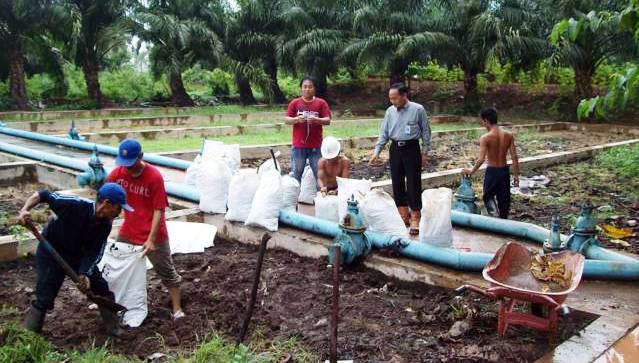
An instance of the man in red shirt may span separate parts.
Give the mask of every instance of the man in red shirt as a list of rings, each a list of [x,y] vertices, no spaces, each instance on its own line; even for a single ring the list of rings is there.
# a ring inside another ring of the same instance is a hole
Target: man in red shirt
[[[159,276],[168,290],[172,303],[173,319],[176,320],[185,316],[181,308],[181,296],[180,287],[181,277],[176,270],[172,261],[167,228],[164,213],[165,208],[169,206],[162,175],[155,167],[143,161],[143,152],[140,144],[137,140],[127,139],[121,142],[116,160],[118,167],[109,174],[108,181],[120,184],[127,192],[127,200],[134,210],[131,212],[125,211],[125,218],[117,236],[117,241],[143,246],[143,254],[147,256]]]
[[[300,182],[307,160],[312,170],[316,179],[318,178],[318,162],[321,157],[321,152],[320,150],[323,138],[323,125],[329,125],[331,120],[331,113],[328,105],[325,100],[315,96],[315,82],[313,78],[305,76],[300,84],[301,88],[301,97],[294,99],[289,103],[285,119],[285,123],[292,126],[293,130],[292,135],[291,166],[291,171],[293,176]]]

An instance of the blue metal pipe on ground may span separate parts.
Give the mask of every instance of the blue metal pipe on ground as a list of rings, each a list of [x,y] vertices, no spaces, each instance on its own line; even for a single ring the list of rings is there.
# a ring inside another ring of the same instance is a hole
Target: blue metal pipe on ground
[[[462,226],[494,233],[508,235],[527,239],[536,243],[543,244],[545,240],[549,238],[550,232],[548,229],[529,223],[497,218],[451,210],[451,220],[454,225]],[[639,261],[635,258],[611,251],[596,245],[589,245],[585,247],[584,254],[589,259],[639,263]],[[569,236],[561,235],[562,241],[566,241]]]
[[[96,146],[99,153],[115,156],[118,154],[118,148],[106,145],[97,144],[85,141],[74,140],[72,139],[48,135],[22,130],[15,129],[4,126],[0,126],[0,133],[11,136],[23,138],[58,145],[89,151],[93,151]],[[188,161],[152,154],[144,154],[144,160],[152,164],[162,166],[173,168],[181,170],[185,170],[193,163]]]
[[[393,237],[371,232],[366,232],[366,236],[375,248],[381,249],[397,246],[400,254],[407,257],[459,270],[474,271],[481,271],[492,258],[492,254],[473,252],[466,252],[453,249],[438,247],[415,241]],[[585,263],[583,276],[587,278],[600,279],[639,280],[639,262],[635,261],[628,262],[624,261],[596,260],[588,259]],[[282,210],[279,219],[281,223],[310,232],[330,237],[336,237],[341,231],[337,223],[319,219],[312,216],[304,215],[295,212]]]
[[[68,157],[61,156],[16,145],[0,142],[0,152],[5,152],[31,159],[36,160],[55,165],[80,171],[87,169],[87,162],[82,161]],[[199,195],[198,190],[194,187],[178,183],[170,182],[165,182],[165,189],[169,195],[198,203],[199,201]],[[112,169],[105,168],[106,173],[109,174]]]

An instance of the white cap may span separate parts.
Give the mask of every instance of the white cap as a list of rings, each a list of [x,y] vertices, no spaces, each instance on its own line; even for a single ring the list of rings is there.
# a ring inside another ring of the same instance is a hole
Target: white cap
[[[332,159],[338,156],[341,148],[340,142],[334,137],[330,136],[324,138],[321,147],[321,153],[323,158],[328,159]]]

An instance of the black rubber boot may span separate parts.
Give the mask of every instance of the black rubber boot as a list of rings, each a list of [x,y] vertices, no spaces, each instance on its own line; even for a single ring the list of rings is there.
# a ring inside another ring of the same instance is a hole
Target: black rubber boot
[[[123,335],[123,331],[120,327],[119,317],[116,313],[107,309],[101,308],[99,309],[103,322],[103,326],[105,331],[107,335],[115,337],[119,337]]]
[[[31,305],[27,311],[22,325],[24,328],[33,332],[40,333],[42,330],[43,325],[46,313],[47,312],[38,309]]]

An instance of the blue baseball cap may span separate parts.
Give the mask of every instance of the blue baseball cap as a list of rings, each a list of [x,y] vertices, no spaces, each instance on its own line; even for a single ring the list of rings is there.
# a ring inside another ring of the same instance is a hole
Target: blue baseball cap
[[[98,191],[98,199],[105,199],[114,204],[117,204],[121,206],[121,208],[129,212],[133,212],[134,210],[131,206],[127,204],[126,199],[126,193],[124,189],[119,184],[115,183],[105,183]]]
[[[118,154],[116,158],[116,165],[120,166],[129,167],[135,163],[142,152],[142,148],[140,143],[134,139],[125,139],[119,144]]]

